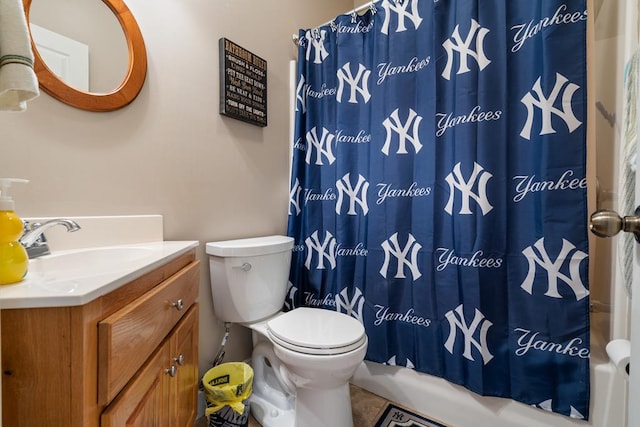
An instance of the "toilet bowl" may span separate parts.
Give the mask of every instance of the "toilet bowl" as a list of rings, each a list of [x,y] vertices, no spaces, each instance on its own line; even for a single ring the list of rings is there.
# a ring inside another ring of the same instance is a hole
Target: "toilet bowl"
[[[281,311],[286,291],[293,238],[281,236],[206,243],[206,250],[209,255],[212,293],[216,315],[222,321],[239,323],[252,329],[254,338],[252,361],[254,372],[253,394],[250,399],[252,414],[263,427],[317,427],[332,426],[349,427],[353,425],[349,392],[349,380],[363,360],[367,349],[367,337],[360,321],[343,313],[316,308],[302,307],[286,312]]]
[[[340,313],[314,308],[298,308],[286,313],[279,313],[266,321],[248,325],[256,334],[257,342],[252,353],[252,366],[260,366],[254,372],[254,392],[251,400],[254,417],[264,426],[350,426],[352,422],[348,381],[364,358],[367,346],[367,337],[360,322],[349,316]]]

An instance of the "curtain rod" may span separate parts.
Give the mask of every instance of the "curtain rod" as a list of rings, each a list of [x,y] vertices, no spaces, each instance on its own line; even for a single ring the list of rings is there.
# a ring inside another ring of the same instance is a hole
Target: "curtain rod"
[[[346,15],[351,15],[355,13],[358,13],[368,8],[371,8],[374,4],[379,2],[381,0],[373,0],[369,2],[368,2],[345,13],[343,14]],[[297,34],[293,34],[292,39],[293,43],[297,46],[298,44],[299,38]],[[332,19],[322,24],[315,27],[313,28],[316,28],[328,25],[335,20]]]

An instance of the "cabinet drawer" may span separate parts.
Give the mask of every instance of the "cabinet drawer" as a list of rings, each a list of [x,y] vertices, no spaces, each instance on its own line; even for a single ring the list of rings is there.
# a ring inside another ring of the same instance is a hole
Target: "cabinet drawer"
[[[128,382],[197,299],[199,284],[199,262],[195,261],[126,306],[100,322],[98,326],[98,404],[105,404],[111,401]]]

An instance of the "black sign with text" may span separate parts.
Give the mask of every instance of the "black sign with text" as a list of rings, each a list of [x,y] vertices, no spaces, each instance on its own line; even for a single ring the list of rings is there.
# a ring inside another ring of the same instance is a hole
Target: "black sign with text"
[[[225,38],[220,38],[219,43],[220,67],[220,113],[224,115],[262,127],[267,126],[267,61]]]

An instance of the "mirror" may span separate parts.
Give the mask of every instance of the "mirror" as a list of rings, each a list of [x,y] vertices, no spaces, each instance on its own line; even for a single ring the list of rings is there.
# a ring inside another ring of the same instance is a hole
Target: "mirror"
[[[35,58],[34,69],[38,78],[41,89],[59,101],[80,109],[97,112],[112,111],[124,107],[133,101],[139,93],[145,80],[147,66],[146,51],[142,35],[135,19],[123,0],[102,0],[110,12],[114,14],[122,29],[128,50],[128,63],[123,68],[124,79],[113,90],[100,88],[101,93],[92,93],[82,84],[76,87],[65,83],[48,67],[33,41],[35,27],[30,29],[32,37],[32,46]],[[30,22],[30,13],[32,5],[32,0],[23,0],[27,21]],[[82,14],[73,14],[74,19],[78,16]]]
[[[109,7],[100,0],[33,0],[29,12],[29,27],[34,45],[47,67],[69,86],[86,92],[97,93],[108,93],[117,88],[124,79],[128,69],[129,56],[127,44],[122,27]],[[82,20],[76,17],[87,17]]]

